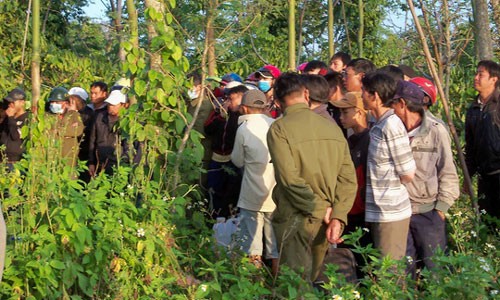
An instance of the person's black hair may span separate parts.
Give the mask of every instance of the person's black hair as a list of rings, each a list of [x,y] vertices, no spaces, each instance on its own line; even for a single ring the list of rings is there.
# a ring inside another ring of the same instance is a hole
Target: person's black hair
[[[369,93],[373,95],[376,92],[379,96],[384,106],[389,106],[391,104],[397,88],[397,82],[390,76],[385,73],[379,71],[377,72],[372,72],[367,74],[362,78],[362,82],[364,91]]]
[[[193,86],[200,85],[202,81],[202,77],[200,73],[198,72],[192,72],[187,75],[187,79],[190,80],[192,79],[193,81]]]
[[[490,77],[496,77],[497,79],[496,84],[496,88],[500,88],[500,65],[497,63],[491,60],[483,60],[479,62],[477,68],[482,67],[488,72]]]
[[[330,88],[327,81],[323,76],[311,74],[304,74],[300,76],[302,76],[304,80],[306,87],[309,92],[309,97],[311,101],[319,102],[324,103],[328,102],[329,97],[330,93]]]
[[[283,103],[285,102],[285,98],[295,93],[299,93],[303,91],[306,87],[303,78],[299,74],[292,72],[287,72],[282,74],[277,79],[273,87],[274,93],[274,98]]]
[[[397,81],[400,80],[404,80],[404,75],[403,70],[402,70],[398,67],[394,65],[387,65],[377,70],[387,74]]]
[[[336,90],[340,88],[343,92],[344,88],[343,83],[343,77],[341,73],[339,72],[332,71],[325,75],[324,77],[328,84],[331,90],[335,92]]]
[[[103,91],[107,92],[108,90],[108,86],[105,82],[99,81],[95,81],[97,82],[93,82],[90,87],[91,89],[96,87],[100,88],[101,91]]]
[[[227,90],[228,91],[224,93],[228,96],[232,94],[236,94],[239,93],[243,94],[249,90],[245,85],[240,85],[233,87]]]
[[[303,71],[305,73],[307,73],[316,69],[327,70],[328,70],[328,66],[322,61],[317,60],[313,60],[309,62],[308,62],[306,66]]]
[[[344,65],[348,65],[351,60],[351,56],[347,53],[343,52],[337,52],[332,56],[330,60],[330,65],[334,60],[339,59],[340,59]]]
[[[370,60],[363,58],[358,58],[353,60],[352,60],[347,64],[346,68],[350,67],[354,70],[356,74],[361,73],[368,74],[366,73],[375,72],[376,70],[376,66]]]

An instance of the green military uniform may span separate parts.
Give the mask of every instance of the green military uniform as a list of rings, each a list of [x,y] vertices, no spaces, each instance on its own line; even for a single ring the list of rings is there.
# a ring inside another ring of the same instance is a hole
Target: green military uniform
[[[82,135],[84,130],[84,126],[79,113],[76,111],[68,111],[63,115],[53,115],[56,119],[53,129],[54,137],[60,140],[61,153],[61,157],[68,159],[68,164],[72,166],[76,166],[78,157],[79,147],[79,139]]]
[[[308,105],[300,103],[287,107],[282,118],[273,123],[268,133],[268,144],[275,171],[275,175],[277,183],[273,191],[273,199],[277,206],[273,218],[273,225],[278,243],[280,254],[280,264],[284,264],[297,271],[303,267],[306,279],[313,281],[317,276],[328,246],[325,233],[327,227],[323,220],[328,206],[333,208],[331,219],[338,219],[347,224],[347,213],[351,209],[357,190],[357,179],[347,143],[339,127],[335,124],[309,110]]]

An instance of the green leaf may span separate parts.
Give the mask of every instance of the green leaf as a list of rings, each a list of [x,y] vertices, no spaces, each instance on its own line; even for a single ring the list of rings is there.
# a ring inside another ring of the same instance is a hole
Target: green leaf
[[[175,121],[176,131],[178,134],[182,134],[183,131],[186,126],[183,120],[179,118],[178,117]]]
[[[165,110],[161,112],[161,119],[166,122],[169,120],[170,115],[169,111]]]
[[[49,264],[50,264],[50,266],[56,269],[60,269],[61,270],[65,268],[65,264],[61,261],[55,260],[51,260]]]
[[[130,51],[133,47],[132,43],[128,41],[124,41],[123,43],[122,41],[122,46],[126,51]]]
[[[171,106],[176,106],[177,102],[177,98],[176,97],[172,95],[173,96],[169,96],[168,99],[168,101]]]
[[[77,229],[75,233],[77,238],[79,242],[83,244],[85,242],[87,234],[87,228],[82,226]]]
[[[146,82],[142,80],[135,80],[134,83],[134,89],[137,95],[139,96],[143,96],[145,94],[146,88]]]
[[[173,20],[173,17],[171,13],[167,13],[166,16],[167,24],[171,24]]]
[[[174,46],[172,50],[173,50],[172,57],[175,61],[179,61],[182,57],[182,51],[180,47],[178,46]]]

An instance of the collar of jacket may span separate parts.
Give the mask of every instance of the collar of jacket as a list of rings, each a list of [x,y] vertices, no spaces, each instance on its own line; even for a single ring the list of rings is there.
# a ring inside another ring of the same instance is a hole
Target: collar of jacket
[[[327,103],[323,103],[317,107],[313,109],[314,112],[318,114],[324,113],[328,113],[328,105]]]
[[[310,110],[308,105],[305,103],[298,103],[287,107],[284,112],[283,115],[285,116],[289,114],[292,114],[298,111],[306,110]]]
[[[240,125],[245,122],[249,120],[256,119],[258,119],[263,118],[261,117],[265,115],[260,113],[258,114],[248,114],[239,116],[238,121],[238,125]]]
[[[428,134],[430,130],[430,127],[433,121],[432,119],[431,121],[429,114],[428,116],[428,112],[425,112],[423,117],[422,118],[419,130],[415,136],[424,136]]]

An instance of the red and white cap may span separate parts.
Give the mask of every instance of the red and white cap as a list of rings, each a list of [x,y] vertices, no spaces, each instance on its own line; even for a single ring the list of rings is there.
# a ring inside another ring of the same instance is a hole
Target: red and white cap
[[[256,73],[262,77],[265,78],[273,78],[275,79],[279,77],[281,73],[281,72],[276,66],[270,65],[265,65],[265,66],[259,69]]]
[[[409,80],[419,86],[422,90],[430,99],[432,105],[436,104],[437,98],[437,91],[436,87],[432,81],[426,78],[422,77],[415,77]]]

